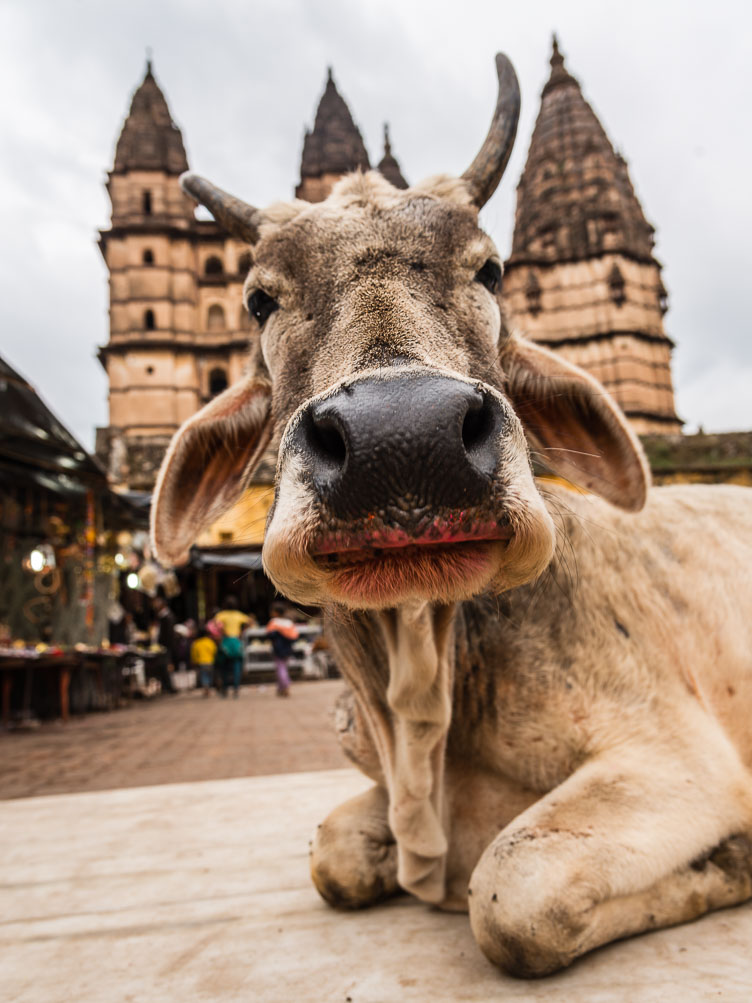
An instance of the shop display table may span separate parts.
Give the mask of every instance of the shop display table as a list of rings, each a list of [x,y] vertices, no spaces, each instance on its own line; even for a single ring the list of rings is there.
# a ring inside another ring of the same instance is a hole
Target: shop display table
[[[273,679],[275,666],[271,642],[268,638],[266,628],[247,628],[243,633],[244,658],[243,669],[245,676],[252,681],[264,681]],[[293,645],[293,652],[288,664],[291,679],[299,679],[303,673],[305,656],[307,646],[321,635],[321,626],[317,624],[296,624],[299,636]]]
[[[15,707],[22,720],[33,717],[36,709],[33,705],[32,685],[39,673],[45,681],[51,680],[46,693],[45,710],[67,722],[71,712],[110,709],[117,705],[123,692],[123,669],[136,658],[142,660],[148,672],[158,673],[155,667],[166,660],[164,650],[114,646],[109,648],[81,647],[63,650],[52,647],[45,649],[0,647],[0,687],[2,703],[2,725],[7,728],[12,718],[12,698],[15,682],[20,676],[22,693],[16,692]],[[77,689],[71,685],[76,673],[80,684]]]
[[[23,709],[26,714],[30,713],[30,695],[28,691],[28,681],[32,671],[56,675],[56,682],[59,705],[60,717],[66,722],[69,717],[69,691],[72,671],[81,664],[81,657],[76,653],[42,653],[25,649],[18,651],[11,649],[2,649],[0,656],[0,677],[2,681],[2,725],[7,727],[10,721],[11,711],[11,695],[15,677],[20,674],[24,675],[25,691]]]

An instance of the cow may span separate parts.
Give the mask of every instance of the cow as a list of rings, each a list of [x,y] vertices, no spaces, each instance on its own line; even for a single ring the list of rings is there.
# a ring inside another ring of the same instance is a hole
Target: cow
[[[266,449],[277,448],[278,464],[263,548],[264,569],[281,594],[298,603],[319,606],[347,688],[335,716],[346,755],[374,782],[370,790],[339,806],[317,829],[311,849],[312,881],[327,903],[346,909],[365,907],[404,891],[442,909],[468,911],[474,937],[489,959],[516,977],[546,976],[612,940],[690,920],[752,896],[752,509],[748,489],[729,485],[651,488],[643,450],[614,401],[591,376],[509,329],[501,299],[502,265],[498,250],[478,224],[478,212],[498,185],[514,142],[520,98],[512,63],[498,55],[498,101],[488,135],[470,167],[458,178],[439,175],[400,191],[375,172],[349,174],[322,203],[283,202],[261,211],[192,174],[182,187],[228,230],[252,245],[253,262],[243,290],[252,325],[246,375],[181,426],[164,457],[153,504],[151,534],[162,562],[183,562],[199,531],[237,500]],[[544,464],[548,477],[534,477],[532,459]]]

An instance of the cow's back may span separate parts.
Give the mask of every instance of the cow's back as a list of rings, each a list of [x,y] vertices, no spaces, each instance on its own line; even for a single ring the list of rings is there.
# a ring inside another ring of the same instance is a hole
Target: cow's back
[[[747,764],[752,767],[752,511],[752,491],[733,486],[682,485],[652,489],[644,511],[626,515],[598,499],[561,488],[544,489],[558,530],[556,558],[540,581],[496,598],[465,604],[458,620],[457,678],[455,687],[454,748],[465,747],[492,768],[512,773],[521,784],[542,792],[557,784],[606,738],[643,726],[670,730],[680,707],[705,710],[718,721]]]
[[[646,517],[649,521],[648,532],[668,548],[662,583],[676,608],[675,630],[685,634],[681,663],[675,667],[683,681],[703,705],[718,718],[746,762],[752,768],[752,585],[752,490],[734,485],[684,485],[655,489]]]

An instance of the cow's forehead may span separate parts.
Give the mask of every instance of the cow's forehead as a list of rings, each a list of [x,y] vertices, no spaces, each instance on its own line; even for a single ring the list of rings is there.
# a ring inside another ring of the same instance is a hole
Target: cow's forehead
[[[255,259],[260,268],[274,270],[290,276],[318,268],[335,269],[339,267],[366,266],[377,258],[394,258],[415,266],[460,264],[470,257],[469,264],[493,250],[493,244],[478,227],[476,212],[470,207],[409,190],[389,199],[369,198],[336,199],[307,207],[295,217],[266,234],[256,247]]]

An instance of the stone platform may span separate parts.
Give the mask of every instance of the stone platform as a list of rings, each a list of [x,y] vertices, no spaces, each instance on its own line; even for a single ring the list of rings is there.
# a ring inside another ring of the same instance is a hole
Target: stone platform
[[[91,1003],[308,1001],[366,1003],[515,1000],[585,1003],[724,1000],[745,1003],[752,999],[752,905],[708,916],[696,923],[603,948],[561,975],[531,983],[504,977],[487,962],[474,944],[466,916],[442,914],[405,897],[372,910],[349,914],[333,912],[320,901],[308,878],[307,843],[315,824],[340,801],[362,790],[369,782],[349,769],[28,798],[0,803],[0,998],[6,1003]]]

